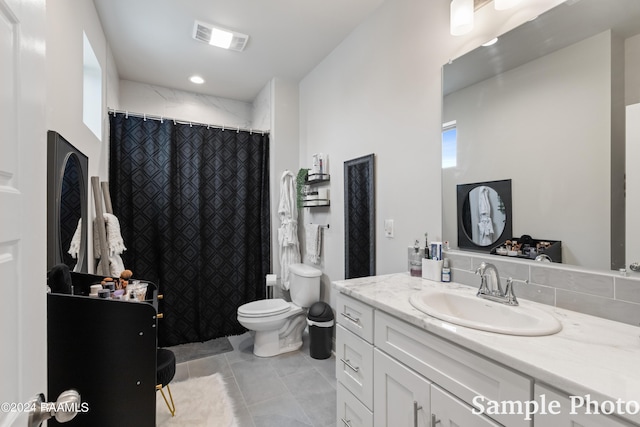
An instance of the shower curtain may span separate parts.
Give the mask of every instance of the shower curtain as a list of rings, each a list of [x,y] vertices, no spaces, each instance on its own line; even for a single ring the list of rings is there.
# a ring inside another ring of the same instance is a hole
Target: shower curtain
[[[243,333],[245,329],[236,321],[237,306],[264,297],[264,277],[270,272],[269,137],[258,133],[210,128],[201,126],[112,114],[110,118],[110,165],[109,174],[113,208],[120,221],[122,234],[128,248],[123,258],[126,267],[132,270],[135,277],[157,282],[164,297],[159,304],[164,316],[159,322],[158,340],[161,347]]]

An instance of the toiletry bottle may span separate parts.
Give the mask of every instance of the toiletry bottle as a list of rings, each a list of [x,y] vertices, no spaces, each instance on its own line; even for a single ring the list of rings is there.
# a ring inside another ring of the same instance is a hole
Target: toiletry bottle
[[[425,233],[425,241],[424,254],[424,258],[426,259],[430,259],[431,257],[429,252],[428,233]]]
[[[441,281],[444,282],[450,282],[451,280],[451,271],[449,265],[449,261],[448,259],[444,259],[443,264]]]
[[[409,262],[410,264],[410,272],[411,276],[418,277],[422,277],[422,261],[420,253],[419,243],[416,239],[414,246],[414,250],[411,254]]]

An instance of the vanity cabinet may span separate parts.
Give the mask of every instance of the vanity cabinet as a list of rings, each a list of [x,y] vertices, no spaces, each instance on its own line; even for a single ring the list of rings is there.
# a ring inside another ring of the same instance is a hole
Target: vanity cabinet
[[[124,426],[155,427],[157,326],[159,315],[157,311],[157,287],[150,282],[147,286],[147,302],[130,302],[88,297],[90,283],[100,282],[102,276],[73,273],[74,295],[52,293],[47,295],[47,381],[49,401],[54,401],[66,389],[76,389],[88,408],[63,426],[100,427]],[[52,418],[47,425],[54,426],[61,424]]]
[[[572,408],[571,400],[569,396],[541,384],[535,384],[534,392],[538,404],[543,404],[542,399],[546,402],[556,401],[560,403],[560,408],[556,410],[557,414],[551,414],[547,412],[534,415],[536,427],[544,427],[552,425],[555,427],[571,427],[575,426],[590,427],[630,427],[634,425],[605,414],[597,413],[592,409],[591,413],[587,413],[580,403],[575,403],[575,408]],[[579,396],[576,398],[583,398],[586,396]]]
[[[429,426],[430,408],[430,388],[431,384],[428,380],[376,349],[374,357],[375,370],[374,377],[375,389],[374,396],[375,418],[374,427],[402,427]]]
[[[421,329],[373,308],[346,295],[339,294],[337,300],[336,372],[339,384],[349,393],[373,413],[375,427],[431,426],[433,422],[440,420],[442,426],[453,425],[532,427],[532,422],[515,415],[494,415],[495,421],[484,415],[472,413],[472,399],[480,394],[490,400],[530,400],[534,380]],[[343,393],[338,399],[338,410],[344,412],[346,398]],[[369,394],[369,372],[373,373],[374,390]],[[373,354],[373,362],[370,366],[361,354]],[[369,343],[362,337],[367,337],[373,332],[373,342]],[[338,412],[338,421],[344,415]],[[353,366],[348,367],[346,361]]]

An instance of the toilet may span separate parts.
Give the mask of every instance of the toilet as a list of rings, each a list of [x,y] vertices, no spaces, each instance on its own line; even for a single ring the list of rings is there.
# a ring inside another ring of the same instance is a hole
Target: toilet
[[[237,311],[237,318],[240,324],[249,330],[254,332],[254,354],[259,357],[269,357],[297,350],[302,346],[302,334],[306,326],[306,314],[308,307],[320,300],[320,281],[321,271],[308,265],[299,263],[289,265],[291,303],[281,299],[266,299],[250,302],[239,307]]]

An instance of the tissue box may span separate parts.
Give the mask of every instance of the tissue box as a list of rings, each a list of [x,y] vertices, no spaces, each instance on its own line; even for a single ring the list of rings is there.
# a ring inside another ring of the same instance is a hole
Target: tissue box
[[[442,276],[443,260],[422,259],[422,278],[434,281],[441,282]]]

